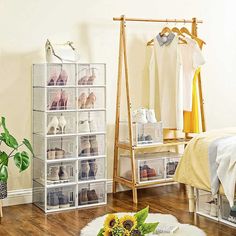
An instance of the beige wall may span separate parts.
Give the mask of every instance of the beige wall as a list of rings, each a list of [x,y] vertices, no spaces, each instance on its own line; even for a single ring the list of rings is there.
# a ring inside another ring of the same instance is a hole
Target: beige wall
[[[203,83],[204,89],[207,125],[209,129],[235,125],[236,121],[236,80],[235,76],[236,56],[236,46],[235,42],[236,30],[233,26],[235,21],[234,17],[235,13],[234,1],[207,0],[183,0],[173,1],[149,0],[145,1],[129,0],[112,1],[108,0],[62,0],[58,1],[54,0],[0,0],[0,98],[0,114],[7,117],[8,125],[13,133],[20,139],[24,137],[31,137],[31,67],[32,63],[43,61],[44,57],[43,45],[48,37],[53,41],[60,42],[71,40],[75,42],[80,51],[82,62],[103,62],[107,64],[108,138],[108,175],[110,179],[112,171],[113,144],[115,109],[119,28],[118,22],[112,22],[112,17],[124,14],[135,17],[162,18],[190,18],[194,16],[204,19],[204,24],[199,26],[199,34],[207,43],[204,51],[207,62],[203,70]],[[144,69],[146,48],[145,43],[156,34],[164,24],[146,23],[128,23],[128,47],[130,67],[130,76],[132,89],[131,93],[135,99],[134,106],[147,105],[147,91],[145,87],[147,81],[144,75]],[[10,170],[9,189],[31,188],[31,171],[19,174],[17,170],[11,165]]]

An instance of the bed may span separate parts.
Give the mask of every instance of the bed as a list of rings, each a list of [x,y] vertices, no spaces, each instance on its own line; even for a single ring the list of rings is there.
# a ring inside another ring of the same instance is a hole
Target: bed
[[[211,192],[212,188],[212,178],[211,165],[209,161],[209,149],[213,142],[220,139],[226,139],[230,137],[236,137],[236,127],[232,128],[217,130],[202,133],[192,139],[189,143],[185,149],[183,157],[182,157],[175,174],[174,179],[176,181],[188,185],[189,207],[189,211],[193,212],[195,207],[194,200],[194,188],[200,189],[202,190]],[[221,194],[225,194],[224,189],[220,183],[218,192]],[[236,172],[236,169],[233,170]]]

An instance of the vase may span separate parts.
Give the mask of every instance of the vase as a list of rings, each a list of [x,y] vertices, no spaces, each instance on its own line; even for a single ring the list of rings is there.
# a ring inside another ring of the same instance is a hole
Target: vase
[[[0,181],[0,199],[8,198],[7,197],[7,182],[5,181]]]

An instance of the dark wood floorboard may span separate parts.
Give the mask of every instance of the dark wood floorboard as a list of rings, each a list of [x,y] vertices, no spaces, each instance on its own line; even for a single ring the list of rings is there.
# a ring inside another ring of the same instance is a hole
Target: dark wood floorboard
[[[236,236],[236,228],[217,223],[204,217],[188,213],[188,202],[186,194],[178,185],[176,185],[138,190],[139,202],[138,206],[132,203],[132,191],[121,192],[114,195],[110,194],[108,196],[108,205],[96,208],[81,210],[74,210],[61,213],[57,213],[45,215],[42,211],[32,204],[21,205],[8,207],[3,207],[4,217],[0,225],[0,236],[49,236],[69,236],[80,235],[80,230],[88,223],[95,218],[104,214],[114,212],[128,212],[140,210],[148,205],[150,206],[150,212],[156,213],[171,214],[175,216],[181,223],[193,224],[204,230],[208,236]]]

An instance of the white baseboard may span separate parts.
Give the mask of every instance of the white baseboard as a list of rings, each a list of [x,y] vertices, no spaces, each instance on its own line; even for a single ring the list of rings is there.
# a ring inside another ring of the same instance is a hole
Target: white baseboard
[[[3,199],[3,206],[8,206],[24,204],[32,203],[32,188],[27,188],[29,189],[24,189],[14,190],[8,191],[8,197],[5,199]],[[112,185],[113,181],[112,179],[108,179],[107,182],[107,192],[110,193],[112,192]]]
[[[14,205],[25,204],[32,203],[32,188],[27,188],[29,189],[24,189],[14,190],[8,191],[8,197],[5,199],[3,199],[3,206],[10,206]]]

